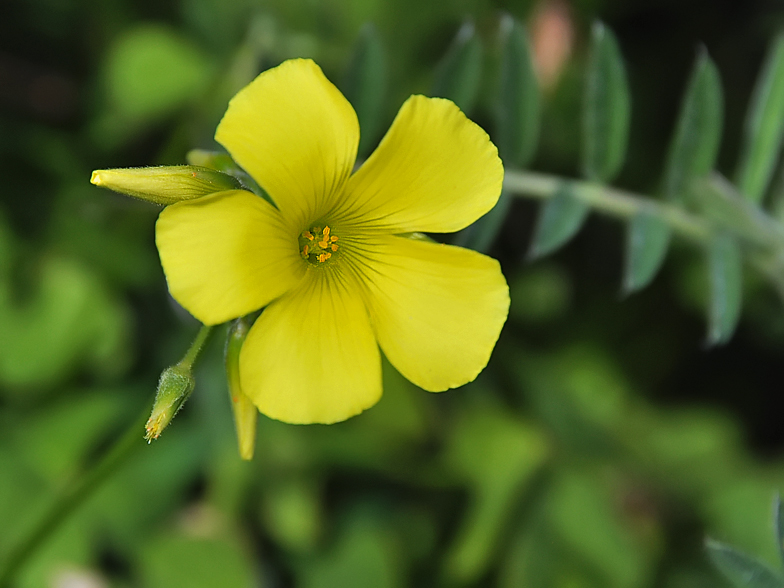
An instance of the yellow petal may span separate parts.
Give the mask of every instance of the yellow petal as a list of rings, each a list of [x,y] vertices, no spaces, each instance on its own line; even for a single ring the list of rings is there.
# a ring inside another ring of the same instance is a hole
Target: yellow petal
[[[509,296],[507,284],[496,260],[473,251],[452,246],[394,236],[379,237],[370,255],[375,259],[367,283],[370,293],[371,318],[380,346],[391,363],[409,380],[426,390],[435,392],[457,387],[472,381],[486,365],[505,321],[509,306]]]
[[[380,355],[358,285],[336,265],[328,268],[311,269],[303,282],[295,289],[269,306],[256,321],[243,345],[240,356],[240,379],[243,392],[254,402],[261,412],[272,418],[291,423],[332,423],[344,420],[375,404],[381,396],[381,378]]]
[[[451,232],[464,228],[489,211],[499,199],[503,178],[503,168],[495,147],[484,130],[470,120],[449,100],[413,96],[404,103],[390,129],[376,150],[367,161],[350,179],[346,191],[347,197],[339,214],[347,220],[361,219],[362,224],[397,233],[422,231],[433,232]]]
[[[279,212],[260,197],[245,191],[227,191],[195,200],[173,204],[162,211],[156,225],[156,242],[171,295],[186,309],[205,325],[218,324],[259,309],[291,288],[303,277],[306,266],[299,254],[296,234],[286,227]]]
[[[246,170],[269,194],[286,217],[302,224],[316,220],[339,194],[354,165],[359,138],[359,129],[356,115],[352,107],[335,86],[327,80],[319,67],[312,60],[294,59],[262,73],[231,100],[228,109],[218,127],[215,137],[229,152],[236,162]]]

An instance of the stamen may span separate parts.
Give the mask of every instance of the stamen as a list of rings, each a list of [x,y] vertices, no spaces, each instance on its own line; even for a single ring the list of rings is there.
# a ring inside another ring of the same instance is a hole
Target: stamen
[[[316,226],[302,232],[299,239],[300,251],[302,257],[312,263],[317,264],[324,263],[332,257],[333,253],[338,251],[338,236],[331,234],[331,228],[326,224],[323,229]]]

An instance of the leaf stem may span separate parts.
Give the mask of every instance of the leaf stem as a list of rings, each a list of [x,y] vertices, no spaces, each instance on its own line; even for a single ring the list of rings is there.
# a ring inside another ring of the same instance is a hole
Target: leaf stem
[[[10,552],[0,567],[0,588],[10,588],[12,580],[18,572],[65,520],[77,510],[110,477],[119,469],[137,449],[145,445],[143,432],[151,411],[147,405],[138,419],[134,420],[126,431],[97,463],[79,479],[75,480],[62,494],[58,496],[37,523]],[[203,325],[178,365],[191,369],[198,358],[213,328],[214,327]]]
[[[22,567],[73,512],[81,505],[115,472],[120,468],[137,449],[145,446],[142,432],[150,409],[146,406],[140,417],[134,420],[126,431],[114,444],[95,466],[58,496],[39,521],[10,552],[0,570],[0,588],[10,588],[12,579]]]
[[[634,193],[589,181],[574,180],[552,175],[510,169],[506,168],[504,180],[504,190],[516,195],[544,199],[552,198],[562,184],[569,183],[574,197],[598,211],[617,218],[628,219],[639,213],[643,212],[659,217],[681,236],[698,243],[705,244],[711,239],[714,231],[711,223],[675,205],[659,201]]]

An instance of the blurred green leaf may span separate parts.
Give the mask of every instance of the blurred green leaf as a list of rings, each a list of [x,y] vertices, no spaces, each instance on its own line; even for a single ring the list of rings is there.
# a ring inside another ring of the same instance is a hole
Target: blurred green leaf
[[[171,588],[177,586],[192,588],[252,588],[258,585],[249,559],[245,557],[237,541],[213,538],[201,538],[172,535],[164,535],[145,544],[142,554],[140,570],[144,586],[148,588]]]
[[[262,517],[269,533],[283,548],[293,552],[307,552],[312,550],[316,545],[322,531],[322,517],[320,499],[320,488],[313,480],[300,477],[287,480],[280,480],[272,485],[264,492],[262,503]]]
[[[197,47],[174,30],[158,24],[146,24],[130,29],[117,39],[109,54],[106,70],[106,82],[111,104],[121,116],[134,120],[146,120],[170,112],[186,103],[195,101],[207,83],[211,71],[209,59],[199,51]]]
[[[48,257],[41,264],[39,284],[33,296],[21,305],[14,300],[9,284],[0,281],[0,324],[4,325],[0,333],[0,379],[7,391],[48,387],[56,384],[82,366],[91,368],[94,372],[107,374],[116,373],[124,369],[128,361],[128,317],[126,309],[111,296],[99,279],[80,264],[64,258]]]
[[[514,198],[505,191],[502,191],[496,205],[485,215],[468,227],[459,232],[453,243],[459,246],[469,248],[484,253],[488,253],[493,245],[506,220]]]
[[[729,235],[721,234],[715,237],[709,245],[708,256],[710,283],[709,324],[708,341],[712,344],[724,343],[730,339],[736,327],[740,314],[742,302],[742,258],[739,246],[735,240]]]
[[[541,206],[528,256],[532,259],[539,258],[553,252],[569,241],[581,228],[589,211],[588,205],[574,197],[570,183],[564,182],[554,196]]]
[[[504,15],[501,26],[505,38],[502,51],[496,125],[496,140],[500,155],[506,166],[526,167],[531,161],[535,153],[539,135],[540,99],[537,81],[533,66],[528,38],[524,28],[509,15]]]
[[[706,520],[707,533],[720,538],[740,550],[753,554],[755,558],[772,568],[780,568],[780,551],[771,526],[773,510],[772,501],[778,486],[777,481],[768,479],[746,469],[743,474],[728,478],[721,483],[708,488],[709,493],[700,506]]]
[[[781,493],[777,493],[774,503],[774,522],[776,533],[776,537],[778,544],[778,550],[782,563],[784,563],[784,511],[782,507]]]
[[[11,269],[14,257],[15,244],[15,240],[1,208],[0,210],[0,281],[7,279],[7,275]]]
[[[349,517],[348,527],[340,534],[337,544],[321,557],[310,561],[308,566],[304,566],[301,581],[297,583],[304,588],[396,588],[406,585],[406,575],[394,539],[379,521],[364,511]]]
[[[736,550],[728,545],[709,539],[706,543],[706,548],[711,559],[715,565],[732,583],[737,588],[784,588],[784,581],[764,564],[745,554]]]
[[[437,66],[431,94],[437,97],[449,98],[464,112],[470,115],[474,107],[479,93],[482,71],[483,50],[481,40],[477,37],[474,23],[468,20],[460,28],[449,49]]]
[[[630,101],[628,85],[623,61],[614,34],[601,21],[593,25],[591,47],[585,88],[583,110],[583,148],[582,167],[584,175],[591,180],[601,182],[611,182],[623,164],[628,140],[630,109]]]
[[[553,264],[542,263],[530,268],[525,271],[513,276],[508,276],[510,289],[511,304],[509,314],[510,319],[519,321],[528,324],[540,324],[552,321],[562,316],[568,309],[572,301],[572,286],[570,278],[565,271]]]
[[[696,408],[687,410],[683,409],[661,413],[650,407],[629,413],[623,423],[622,441],[655,480],[687,495],[700,495],[732,479],[736,474],[741,457],[740,452],[741,439],[737,426],[728,416]]]
[[[112,431],[127,407],[127,403],[121,390],[107,389],[71,394],[29,417],[24,428],[19,430],[15,443],[18,454],[23,455],[34,471],[44,479],[54,483],[81,467],[87,454],[107,432]]]
[[[670,230],[669,225],[656,216],[641,211],[633,217],[629,223],[627,230],[625,266],[623,285],[624,292],[629,293],[642,289],[650,283],[660,268],[666,256],[670,239]]]
[[[753,93],[746,117],[741,154],[736,175],[736,184],[741,193],[750,200],[757,203],[761,201],[769,184],[781,150],[782,138],[784,138],[784,34],[780,34],[775,40],[771,47]]]
[[[542,432],[530,423],[523,422],[499,410],[472,406],[453,427],[445,456],[447,467],[470,486],[473,499],[455,539],[447,553],[444,565],[446,577],[459,582],[474,582],[484,573],[498,547],[502,534],[506,529],[508,515],[547,458],[549,451],[548,443]]]
[[[614,508],[614,498],[598,470],[564,472],[556,478],[548,500],[551,522],[560,539],[568,546],[571,552],[600,572],[601,578],[599,585],[608,588],[641,588],[648,585],[649,578],[656,555],[651,545],[646,545],[640,538],[635,536],[632,529]]]
[[[682,202],[693,179],[707,174],[714,166],[720,143],[723,120],[723,97],[720,78],[715,65],[703,47],[699,53],[682,103],[679,117],[673,138],[668,153],[664,176],[664,193],[667,198]]]
[[[386,54],[374,24],[367,23],[362,28],[353,49],[344,78],[342,91],[356,111],[360,127],[360,141],[358,151],[360,158],[368,153],[373,144],[377,141],[382,125],[385,99],[389,77]]]

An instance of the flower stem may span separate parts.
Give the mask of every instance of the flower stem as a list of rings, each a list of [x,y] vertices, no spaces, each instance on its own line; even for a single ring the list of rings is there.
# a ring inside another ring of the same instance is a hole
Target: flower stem
[[[134,420],[131,425],[95,466],[58,496],[39,521],[30,531],[10,552],[0,570],[0,588],[9,588],[15,575],[22,567],[73,512],[89,498],[102,484],[106,480],[123,465],[134,452],[145,445],[142,432],[149,410],[146,406],[140,417]]]
[[[193,366],[202,350],[213,328],[212,326],[202,325],[188,350],[179,363],[179,365],[190,370]]]

